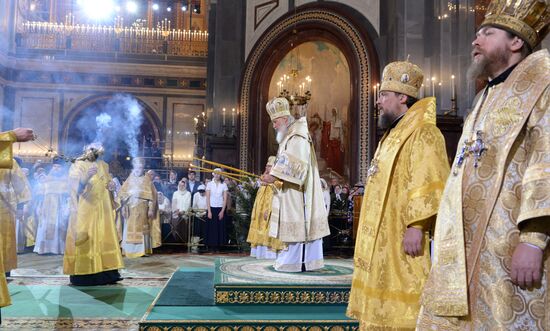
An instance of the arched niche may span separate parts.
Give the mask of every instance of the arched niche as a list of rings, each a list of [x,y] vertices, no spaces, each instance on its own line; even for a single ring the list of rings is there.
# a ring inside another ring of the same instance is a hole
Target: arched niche
[[[62,129],[60,149],[63,154],[69,156],[74,156],[79,155],[83,146],[93,141],[94,134],[97,130],[97,124],[95,118],[102,113],[109,113],[109,105],[113,105],[113,102],[119,102],[119,97],[112,94],[105,94],[101,95],[94,95],[83,100],[72,109],[68,113],[63,122]],[[161,122],[157,116],[151,108],[137,97],[132,95],[125,96],[131,98],[137,102],[142,116],[142,121],[137,134],[137,139],[140,153],[143,146],[143,141],[159,141],[161,136]],[[115,159],[125,168],[129,167],[130,163],[126,158],[129,154],[128,147],[123,143],[109,144],[107,140],[106,144],[106,161],[111,161]],[[127,123],[113,123],[113,130],[124,130],[128,127]],[[124,111],[124,107],[120,106],[119,111]]]
[[[272,25],[257,42],[247,60],[241,82],[240,99],[241,116],[239,125],[240,167],[258,172],[262,169],[267,159],[267,138],[268,130],[272,130],[265,106],[269,97],[269,86],[277,65],[292,48],[305,42],[322,41],[335,45],[344,55],[349,65],[351,85],[350,103],[348,113],[350,138],[350,182],[363,181],[366,177],[368,162],[374,149],[375,132],[373,107],[371,99],[372,81],[378,81],[378,57],[371,38],[376,35],[375,30],[365,18],[353,9],[342,4],[326,3],[300,6],[295,13],[287,14]]]

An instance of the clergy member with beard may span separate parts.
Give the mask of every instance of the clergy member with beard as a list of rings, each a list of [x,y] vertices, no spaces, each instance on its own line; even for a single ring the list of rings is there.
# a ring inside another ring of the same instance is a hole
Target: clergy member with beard
[[[285,272],[298,272],[316,270],[324,266],[322,238],[330,234],[327,211],[324,205],[324,198],[313,143],[309,133],[306,118],[302,117],[297,120],[291,115],[288,101],[284,98],[274,98],[268,102],[266,107],[274,128],[277,132],[276,138],[279,145],[276,161],[269,174],[262,175],[261,180],[267,184],[271,184],[278,180],[282,182],[282,187],[275,195],[273,205],[270,221],[269,235],[283,242],[288,247],[278,255],[274,266],[275,270]]]
[[[433,265],[422,296],[423,311],[416,327],[421,330],[550,330],[550,250],[548,244],[550,240],[550,54],[546,48],[532,52],[545,37],[550,27],[550,1],[537,0],[493,1],[488,5],[485,17],[473,41],[472,62],[469,72],[470,79],[484,79],[486,83],[465,123],[456,158],[443,195],[435,229]]]
[[[354,256],[354,271],[347,315],[360,321],[361,330],[379,329],[388,330],[414,330],[420,307],[420,295],[430,269],[429,233],[435,217],[449,170],[444,137],[436,125],[436,101],[433,97],[417,100],[423,77],[422,70],[414,64],[407,61],[390,63],[384,68],[379,97],[377,104],[380,110],[379,127],[386,131],[379,144],[368,170],[363,201],[360,216]]]
[[[115,206],[113,197],[110,191],[114,190],[114,184],[109,174],[109,168],[107,163],[100,159],[103,154],[103,147],[96,142],[85,147],[83,155],[76,160],[69,170],[70,204],[71,212],[67,234],[63,267],[64,273],[70,275],[70,281],[73,285],[86,286],[112,284],[122,279],[117,269],[124,268],[118,237],[115,225]]]

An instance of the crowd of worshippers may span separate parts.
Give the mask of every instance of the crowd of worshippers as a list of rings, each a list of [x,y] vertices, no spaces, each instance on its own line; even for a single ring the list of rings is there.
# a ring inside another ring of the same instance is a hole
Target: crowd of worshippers
[[[323,190],[325,205],[328,211],[328,217],[331,234],[324,241],[324,246],[330,249],[336,246],[352,245],[352,234],[354,210],[358,210],[361,206],[356,197],[363,195],[364,188],[362,183],[358,183],[352,187],[346,183],[342,184],[338,177],[333,177],[328,181],[321,177],[321,186]]]
[[[238,186],[235,181],[215,174],[201,182],[195,171],[189,170],[183,177],[173,170],[168,172],[167,178],[163,180],[160,174],[152,170],[144,171],[144,163],[134,162],[134,168],[126,179],[109,174],[115,183],[111,191],[116,205],[116,224],[123,255],[129,257],[137,257],[150,255],[153,248],[159,247],[164,239],[170,237],[171,227],[183,220],[187,221],[192,213],[202,220],[201,225],[196,231],[196,235],[201,238],[206,249],[216,251],[227,242],[227,233],[224,222],[205,222],[207,217],[218,220],[225,220],[232,203],[232,198],[228,191]],[[69,164],[62,160],[56,160],[50,163],[39,160],[32,164],[26,164],[16,159],[29,185],[31,200],[19,210],[16,220],[16,231],[17,253],[32,251],[39,254],[64,254],[65,244],[69,223],[71,200],[69,182]],[[138,240],[140,229],[148,229],[150,242],[144,245]],[[180,235],[171,239],[180,239],[186,242],[186,235]],[[208,215],[208,201],[210,201],[210,211],[216,215]]]
[[[186,243],[194,236],[204,251],[218,252],[228,241],[228,233],[231,226],[231,206],[235,205],[235,191],[242,188],[234,179],[225,178],[215,173],[202,181],[195,171],[190,169],[183,175],[172,169],[164,178],[153,170],[144,170],[144,164],[134,164],[134,169],[127,178],[120,178],[111,174],[115,185],[112,191],[113,197],[117,204],[116,226],[119,234],[123,256],[138,257],[152,254],[152,249],[160,246],[163,242]],[[23,164],[21,160],[17,160],[30,185],[31,199],[19,213],[16,219],[16,240],[18,253],[33,251],[39,254],[64,254],[66,237],[70,214],[70,190],[68,178],[69,164],[62,160],[56,160],[50,163],[38,160],[33,164]],[[361,184],[350,188],[349,184],[341,184],[339,178],[334,177],[328,180],[321,179],[323,190],[325,206],[329,212],[329,219],[334,235],[325,242],[327,246],[349,243],[354,207],[354,197],[363,194]],[[150,243],[143,245],[135,238],[141,236],[137,230],[145,226],[150,232]],[[187,224],[193,218],[193,236],[188,236]]]

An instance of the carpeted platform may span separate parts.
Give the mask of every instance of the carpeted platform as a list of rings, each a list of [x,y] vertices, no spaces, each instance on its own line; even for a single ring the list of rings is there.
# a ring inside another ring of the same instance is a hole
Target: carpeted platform
[[[198,271],[191,269],[182,268],[175,272],[172,276],[159,296],[155,306],[214,306],[214,282],[213,284],[214,274],[211,268],[204,271]]]
[[[348,304],[350,290],[353,271],[352,261],[345,259],[326,259],[324,268],[313,272],[295,273],[276,272],[273,267],[273,261],[250,258],[219,258],[215,263],[216,272],[214,283],[216,304],[220,305],[265,304],[326,305]]]
[[[355,330],[359,328],[357,321],[348,319],[345,314],[351,278],[349,268],[351,263],[346,260],[327,260],[327,268],[315,273],[286,274],[270,278],[268,273],[279,274],[274,270],[264,274],[254,283],[255,276],[240,271],[246,270],[255,270],[261,274],[261,270],[266,270],[272,262],[245,258],[237,259],[222,259],[217,260],[215,269],[181,268],[173,275],[162,292],[151,306],[139,324],[141,330],[147,331],[170,330],[220,330],[229,331],[256,330],[260,331],[271,330],[323,330],[328,331]],[[221,292],[217,287],[217,286],[237,286],[233,301],[222,305],[218,297]],[[216,286],[216,302],[206,300],[207,293],[212,293],[213,286]],[[340,292],[330,296],[327,291]],[[281,278],[286,279],[284,283],[278,282]],[[247,263],[254,265],[249,269]],[[235,279],[243,280],[240,284]],[[274,297],[280,298],[273,302]],[[214,281],[210,283],[208,277]]]
[[[291,286],[298,285],[351,285],[353,270],[353,261],[350,259],[326,259],[324,268],[312,272],[296,273],[289,273],[279,272],[274,270],[272,260],[260,260],[248,257],[242,258],[218,258],[215,263],[216,271],[215,286],[221,286],[225,285],[266,284],[287,285]]]

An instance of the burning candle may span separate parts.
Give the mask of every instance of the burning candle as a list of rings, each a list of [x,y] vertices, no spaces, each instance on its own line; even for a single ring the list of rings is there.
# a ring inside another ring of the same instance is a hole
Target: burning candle
[[[225,126],[226,124],[226,108],[223,108],[222,111],[223,116],[222,117],[222,125]]]
[[[432,89],[431,94],[434,98],[435,96],[435,77],[432,77],[431,80],[431,87]]]
[[[456,100],[456,92],[455,77],[453,74],[451,77],[451,99],[452,101]]]
[[[232,125],[234,128],[235,124],[235,108],[232,108]]]

